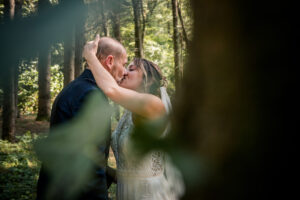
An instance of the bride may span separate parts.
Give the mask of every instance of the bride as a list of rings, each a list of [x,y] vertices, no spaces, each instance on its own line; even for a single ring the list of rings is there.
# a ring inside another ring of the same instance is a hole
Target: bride
[[[138,159],[135,153],[130,136],[136,123],[141,120],[153,120],[163,116],[169,112],[171,107],[170,100],[165,88],[161,84],[164,80],[162,75],[158,66],[151,62],[145,59],[136,58],[130,63],[122,80],[118,84],[115,80],[105,69],[98,60],[96,56],[98,45],[100,38],[98,34],[94,41],[88,42],[84,48],[83,55],[87,61],[89,67],[93,74],[97,84],[101,88],[108,98],[127,109],[121,119],[111,138],[111,145],[116,159],[117,167],[117,200],[172,200],[179,199],[183,192],[183,186],[181,176],[178,170],[171,165],[170,162],[166,162],[163,153],[158,151],[153,151]],[[167,132],[166,130],[160,137],[164,137]]]

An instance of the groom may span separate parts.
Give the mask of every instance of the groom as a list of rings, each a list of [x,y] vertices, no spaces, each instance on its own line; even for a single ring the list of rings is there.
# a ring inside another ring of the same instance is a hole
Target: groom
[[[104,96],[104,93],[97,86],[94,78],[91,72],[87,67],[81,75],[65,87],[56,98],[51,111],[50,129],[56,126],[66,122],[73,118],[80,110],[85,101],[91,92],[99,89]],[[114,78],[118,82],[120,82],[124,75],[125,71],[125,66],[127,62],[127,55],[124,46],[118,41],[108,37],[104,37],[100,39],[98,47],[97,56],[103,66]],[[107,185],[106,163],[103,163],[102,167],[97,166],[93,172],[94,176],[87,186],[81,190],[83,191],[78,196],[78,200],[108,200]],[[47,173],[44,166],[42,166],[38,182],[37,191],[37,200],[47,200],[46,191],[51,181],[51,177]],[[107,162],[109,147],[109,140],[101,144],[99,153],[105,156]],[[55,200],[67,199],[61,196],[64,194],[64,188],[58,188],[54,195]],[[110,129],[106,132],[109,139],[110,137]]]

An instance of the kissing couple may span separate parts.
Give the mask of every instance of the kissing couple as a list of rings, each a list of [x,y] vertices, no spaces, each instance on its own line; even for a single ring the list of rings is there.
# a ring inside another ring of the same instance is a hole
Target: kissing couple
[[[165,79],[162,74],[160,68],[152,62],[142,58],[135,58],[126,68],[127,62],[127,54],[123,45],[115,39],[108,37],[101,37],[98,34],[94,40],[86,43],[83,52],[83,56],[86,60],[88,66],[80,76],[65,87],[56,98],[52,108],[50,124],[50,128],[66,122],[73,118],[81,108],[88,94],[96,90],[100,90],[103,95],[126,109],[117,126],[112,134],[108,130],[109,139],[101,144],[98,152],[104,156],[107,162],[109,147],[111,146],[116,160],[117,170],[115,171],[107,166],[106,163],[100,167],[95,167],[93,178],[76,199],[85,200],[108,200],[108,182],[112,180],[117,183],[117,188],[116,195],[118,200],[178,200],[182,195],[184,190],[184,186],[180,172],[169,162],[168,162],[164,153],[159,151],[152,151],[141,158],[136,157],[134,151],[135,151],[131,137],[136,124],[142,121],[153,120],[157,119],[167,114],[171,111],[171,103],[165,87]],[[37,193],[37,199],[42,200],[47,199],[46,190],[49,185],[51,178],[42,165],[38,182]],[[55,196],[55,200],[62,199],[66,199],[63,194],[64,192],[63,188],[58,188]],[[159,136],[163,139],[168,133],[167,129]]]

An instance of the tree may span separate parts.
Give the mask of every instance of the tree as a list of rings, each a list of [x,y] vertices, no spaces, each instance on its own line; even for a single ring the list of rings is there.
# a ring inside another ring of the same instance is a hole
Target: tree
[[[143,5],[141,0],[132,0],[132,4],[134,16],[135,34],[135,57],[141,58],[144,57],[143,46],[142,28],[141,24],[142,10]]]
[[[51,45],[52,44],[48,43],[45,48],[41,48],[39,51],[38,60],[38,67],[39,77],[38,81],[39,87],[38,108],[38,112],[36,120],[39,121],[49,120],[50,116],[51,103],[50,86],[50,76],[51,54]],[[51,6],[50,2],[47,0],[39,0],[38,5],[38,11],[39,15]]]
[[[121,6],[122,6],[119,0],[113,0],[111,1],[110,2],[110,8],[111,12],[110,13],[112,26],[112,30],[114,38],[121,42],[120,21]]]
[[[190,155],[198,160],[202,167],[197,167],[192,170],[193,165],[189,165],[189,170],[194,172],[189,175],[185,173],[187,190],[184,199],[229,199],[234,200],[260,198],[266,199],[273,194],[277,184],[273,176],[280,170],[275,167],[273,163],[286,164],[286,147],[282,148],[289,136],[284,135],[288,132],[283,125],[283,110],[287,106],[282,106],[285,74],[289,69],[282,65],[280,61],[282,48],[281,44],[281,27],[275,21],[281,18],[281,4],[274,4],[270,10],[270,2],[252,1],[240,3],[239,1],[204,1],[192,0],[194,31],[188,62],[186,66],[181,88],[177,94],[173,130],[177,135],[183,149],[186,157]],[[180,145],[176,145],[177,150]]]
[[[172,5],[173,23],[173,36],[174,54],[174,59],[175,77],[175,85],[177,89],[181,80],[182,74],[182,69],[180,59],[180,40],[178,24],[178,4],[177,0],[172,0]]]
[[[85,18],[80,18],[77,22],[75,26],[75,77],[73,78],[76,78],[82,73],[83,69],[83,62],[82,53],[85,42],[84,32],[85,22]]]
[[[15,77],[16,79],[15,73],[17,69],[18,63],[18,59],[14,55],[10,55],[8,59],[6,60],[5,64],[8,65],[7,69],[4,73],[3,88],[3,116],[2,135],[2,139],[8,140],[11,142],[15,142],[15,130],[16,108],[16,92]],[[20,12],[21,12],[22,5],[23,1],[4,0],[4,23],[8,24],[12,24],[15,17],[21,16]]]
[[[100,3],[101,13],[100,11],[101,15],[101,34],[102,32],[101,36],[108,36],[109,34],[109,30],[107,26],[108,22],[107,18],[107,14],[106,9],[107,11],[107,7],[106,3],[107,4],[106,0],[101,0]]]
[[[67,33],[64,41],[64,69],[63,67],[64,75],[64,87],[73,80],[74,80],[75,70],[74,66],[75,60],[75,51],[74,47],[75,43],[74,38],[74,28],[73,30]]]

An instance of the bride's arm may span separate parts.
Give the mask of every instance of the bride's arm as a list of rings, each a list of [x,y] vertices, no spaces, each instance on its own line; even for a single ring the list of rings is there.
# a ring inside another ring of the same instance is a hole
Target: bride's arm
[[[153,119],[162,116],[166,112],[163,104],[160,98],[154,95],[150,94],[136,92],[136,91],[120,87],[112,76],[101,64],[96,56],[97,46],[99,39],[100,39],[98,35],[95,40],[91,42],[89,42],[85,45],[83,54],[88,63],[89,67],[93,74],[97,84],[110,99],[116,103],[121,105],[132,112],[147,118]]]

